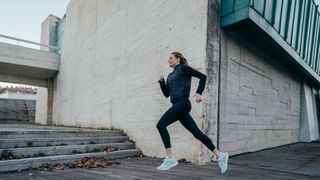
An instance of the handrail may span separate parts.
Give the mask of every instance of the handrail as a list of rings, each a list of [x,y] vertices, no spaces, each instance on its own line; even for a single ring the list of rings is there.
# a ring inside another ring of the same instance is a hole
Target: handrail
[[[0,34],[0,37],[4,38],[9,39],[15,40],[19,42],[23,42],[36,45],[49,48],[57,50],[60,50],[60,48],[58,47],[47,45],[35,42],[34,42],[27,40],[22,39],[13,37]]]

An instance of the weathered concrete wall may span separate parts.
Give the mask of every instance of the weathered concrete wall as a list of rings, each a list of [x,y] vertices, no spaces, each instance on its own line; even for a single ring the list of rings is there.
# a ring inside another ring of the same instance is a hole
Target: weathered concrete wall
[[[263,53],[263,50],[259,49],[244,39],[231,33],[223,33],[222,39],[221,80],[220,115],[219,144],[221,149],[230,152],[230,154],[235,154],[263,149],[299,141],[300,100],[300,86],[301,80],[293,72],[289,72],[286,67],[279,65],[276,60]]]
[[[66,16],[66,25],[59,73],[54,80],[53,91],[53,123],[66,125],[88,127],[114,127],[124,129],[132,139],[136,141],[137,147],[142,149],[146,155],[165,156],[165,150],[159,134],[156,128],[156,124],[162,115],[171,105],[168,99],[164,98],[157,82],[161,74],[166,75],[173,70],[168,66],[167,60],[172,51],[181,51],[189,61],[192,66],[205,73],[206,69],[206,51],[207,1],[191,0],[182,1],[176,0],[165,1],[149,0],[94,0],[90,1],[80,0],[71,0],[68,6]],[[201,151],[200,142],[191,135],[178,121],[169,126],[173,150],[178,158],[185,158],[198,163]],[[204,103],[197,104],[193,101],[191,114],[198,125],[202,128]],[[191,97],[195,91],[199,80],[194,78]]]
[[[218,128],[218,109],[219,101],[218,97],[219,85],[219,73],[220,45],[220,34],[221,30],[220,25],[220,0],[208,0],[207,13],[207,28],[206,55],[206,70],[207,78],[205,94],[204,107],[202,110],[203,113],[202,116],[204,119],[201,124],[201,128],[206,135],[213,141],[214,145],[218,148],[217,130]],[[205,145],[201,144],[201,153],[199,159],[199,163],[204,163],[209,161],[213,159],[213,154]]]

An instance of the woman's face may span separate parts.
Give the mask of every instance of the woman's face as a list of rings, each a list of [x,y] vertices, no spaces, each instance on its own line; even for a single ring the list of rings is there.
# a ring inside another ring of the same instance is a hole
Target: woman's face
[[[173,68],[178,64],[179,64],[179,59],[177,58],[172,54],[171,53],[168,61],[169,65],[169,66]]]

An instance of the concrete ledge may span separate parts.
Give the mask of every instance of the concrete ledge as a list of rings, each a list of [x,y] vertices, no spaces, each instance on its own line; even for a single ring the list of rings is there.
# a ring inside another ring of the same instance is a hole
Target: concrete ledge
[[[124,133],[119,131],[78,131],[67,130],[63,131],[0,131],[0,139],[4,139],[23,138],[41,138],[60,137],[82,137],[103,136],[107,136],[114,135],[119,136],[124,135]]]
[[[118,147],[120,151],[121,150],[127,149],[131,149],[135,148],[135,144],[131,142],[128,142],[124,143],[114,143],[96,144],[76,145],[60,146],[56,146],[38,147],[18,148],[12,148],[6,149],[15,156],[25,156],[23,157],[29,156],[33,156],[34,154],[43,153],[47,156],[58,155],[63,155],[72,154],[75,149],[78,152],[84,153],[88,153],[92,151],[97,148],[103,148],[107,146],[110,147]],[[0,154],[6,150],[4,149],[0,149]]]
[[[124,140],[129,140],[128,136],[111,136],[109,137],[86,137],[56,138],[33,138],[13,139],[0,139],[0,147],[4,148],[23,147],[47,146],[48,144],[53,145],[59,144],[64,143],[62,144],[72,145],[84,143],[85,144],[89,144],[94,141],[94,144],[101,143],[105,143],[118,142]]]

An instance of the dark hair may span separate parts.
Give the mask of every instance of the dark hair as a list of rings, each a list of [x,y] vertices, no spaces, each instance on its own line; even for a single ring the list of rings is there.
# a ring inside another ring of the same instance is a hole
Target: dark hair
[[[179,63],[183,65],[187,65],[188,66],[189,65],[187,59],[181,54],[183,53],[177,52],[173,52],[170,54],[173,54],[176,58],[180,58],[180,62]]]

